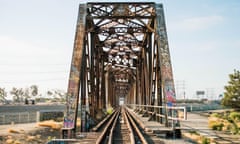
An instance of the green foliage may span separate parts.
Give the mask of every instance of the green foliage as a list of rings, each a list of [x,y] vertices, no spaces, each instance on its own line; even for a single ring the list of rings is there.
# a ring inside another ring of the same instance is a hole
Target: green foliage
[[[222,131],[222,129],[224,125],[223,123],[215,123],[217,124],[213,124],[212,127],[213,130]]]
[[[211,117],[215,117],[216,118],[217,116],[218,120],[214,120],[210,121],[209,120],[210,126],[213,130],[223,131],[222,130],[229,132],[231,132],[233,134],[240,134],[240,126],[239,128],[240,120],[240,112],[232,111],[234,112],[226,111],[227,112],[217,114],[215,113],[211,115]]]
[[[202,144],[210,144],[210,140],[207,138],[203,137],[202,140]]]
[[[113,108],[111,107],[107,109],[107,114],[109,115],[113,113]]]
[[[240,134],[240,129],[237,124],[239,121],[240,123],[240,113],[238,112],[231,112],[229,115],[228,119],[229,119],[230,122],[231,120],[231,126],[229,127],[229,131],[230,130],[232,134]]]
[[[53,90],[48,90],[47,93],[47,99],[46,97],[42,97],[42,95],[43,94],[39,93],[39,89],[37,85],[31,85],[30,87],[22,88],[13,87],[9,92],[10,94],[13,98],[13,102],[18,103],[25,102],[26,105],[26,101],[32,99],[32,98],[35,99],[36,102],[48,102],[46,101],[53,102],[59,102],[64,103],[66,102],[67,94],[67,93],[62,90],[57,89]],[[0,87],[0,102],[6,102],[7,92],[5,89]]]
[[[16,88],[14,86],[10,92],[11,95],[13,95],[13,101],[16,102],[22,102],[24,98],[24,92],[23,88]]]
[[[0,88],[0,101],[3,102],[6,100],[7,93],[4,88]]]
[[[38,86],[34,85],[30,86],[30,88],[24,88],[26,89],[20,88],[15,88],[14,86],[10,92],[11,95],[13,95],[13,98],[14,102],[22,102],[26,99],[31,98],[38,95]]]
[[[235,69],[234,73],[229,75],[230,80],[229,81],[227,86],[225,86],[225,90],[224,97],[221,102],[223,106],[227,106],[226,107],[239,109],[240,107],[240,103],[239,105],[240,101],[240,71],[237,70],[237,72]]]
[[[224,112],[222,118],[228,120],[229,119],[229,115],[230,113],[231,112],[228,111]]]
[[[59,89],[52,89],[54,90],[49,90],[47,91],[47,95],[50,101],[55,102],[64,102],[62,103],[66,102],[67,94],[67,93]]]
[[[220,118],[221,116],[221,114],[217,113],[213,113],[212,112],[211,117],[215,117]]]
[[[198,131],[192,130],[188,132],[193,135],[194,134],[195,135],[199,135],[197,136],[201,135],[197,132]]]
[[[38,86],[37,85],[33,85],[30,87],[31,93],[32,96],[37,96],[38,94]]]
[[[235,134],[239,134],[240,130],[236,124],[237,123],[232,123],[229,128],[229,130],[232,134],[237,135]]]
[[[232,112],[231,114],[230,112],[229,119],[230,117],[233,121],[238,122],[240,121],[240,113],[238,112]]]

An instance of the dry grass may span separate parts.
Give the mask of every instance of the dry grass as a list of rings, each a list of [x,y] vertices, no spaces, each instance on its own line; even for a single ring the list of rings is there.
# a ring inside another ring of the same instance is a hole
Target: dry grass
[[[183,132],[183,137],[188,138],[186,139],[190,139],[195,142],[199,144],[203,144],[204,143],[204,144],[207,143],[212,144],[216,144],[213,139],[209,139],[204,136],[202,136],[196,132],[185,132],[184,134]],[[205,143],[203,142],[205,141]],[[209,142],[206,142],[207,141]]]
[[[40,122],[39,121],[38,126],[49,127],[56,130],[60,130],[61,129],[63,125],[62,122],[57,122],[53,120],[50,120],[46,121]]]
[[[222,114],[216,113],[213,114],[209,117],[208,122],[209,128],[213,129],[214,130],[222,131],[227,132],[231,132],[233,134],[240,134],[240,121],[238,120],[240,115],[240,114],[236,113],[237,112],[233,112],[231,113],[220,113]]]
[[[11,128],[7,131],[10,133],[16,133],[14,134],[21,133],[19,131]]]
[[[201,136],[197,134],[193,133],[195,134],[191,133],[183,133],[183,135],[184,137],[192,140],[196,142],[200,142],[201,140]]]
[[[14,141],[13,139],[7,139],[6,142],[7,144],[11,144],[15,142]]]
[[[46,127],[48,125],[45,125],[45,127],[39,127],[36,129],[37,128],[33,127],[34,130],[28,131],[30,130],[21,130],[23,129],[17,130],[13,128],[10,128],[5,135],[1,135],[0,140],[0,144],[42,144],[46,143],[49,139],[50,138],[59,138],[60,136],[60,130],[52,129],[52,127]]]
[[[21,127],[13,125],[13,126],[7,129],[6,130],[0,137],[0,144],[41,144],[45,143],[49,140],[53,138],[60,138],[61,131],[59,130],[62,128],[63,124],[63,122],[58,122],[51,120],[46,121],[40,122],[36,124],[32,124],[31,127],[28,125],[26,125],[26,128],[24,125]],[[77,122],[77,126],[80,126],[80,119],[78,119]]]

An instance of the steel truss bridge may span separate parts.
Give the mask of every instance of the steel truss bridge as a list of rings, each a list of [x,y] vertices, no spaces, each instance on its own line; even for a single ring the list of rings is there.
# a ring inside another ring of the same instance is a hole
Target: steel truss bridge
[[[172,68],[170,57],[169,49],[166,26],[164,15],[163,5],[158,3],[148,2],[100,3],[92,3],[80,4],[79,9],[76,31],[69,79],[67,103],[67,109],[65,119],[67,121],[71,121],[72,125],[67,127],[71,128],[75,132],[79,131],[84,132],[88,132],[91,122],[96,122],[104,116],[103,112],[111,107],[116,108],[121,103],[128,104],[154,106],[159,106],[159,109],[152,108],[153,113],[160,113],[162,117],[156,117],[155,120],[163,124],[167,127],[174,124],[169,123],[169,116],[170,112],[175,115],[178,113],[174,110],[168,110],[167,107],[175,106],[175,92]],[[77,127],[77,121],[80,117],[80,128]],[[174,125],[179,125],[177,121]]]

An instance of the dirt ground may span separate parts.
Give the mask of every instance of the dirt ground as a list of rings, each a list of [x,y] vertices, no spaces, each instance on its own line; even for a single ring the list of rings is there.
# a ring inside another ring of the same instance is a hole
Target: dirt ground
[[[50,140],[54,138],[60,138],[60,129],[54,129],[50,127],[46,126],[45,127],[41,126],[40,127],[38,123],[29,123],[25,124],[18,124],[4,125],[0,125],[0,144],[43,144]]]

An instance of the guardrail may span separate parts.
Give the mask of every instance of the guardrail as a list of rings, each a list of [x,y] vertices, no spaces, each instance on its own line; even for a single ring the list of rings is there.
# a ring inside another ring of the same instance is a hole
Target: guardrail
[[[174,106],[168,107],[170,106],[160,106],[146,105],[130,104],[126,104],[126,106],[136,109],[139,109],[147,113],[153,114],[153,112],[156,116],[164,118],[166,117],[166,113],[165,115],[166,112],[167,114],[171,113],[171,115],[167,115],[167,118],[171,120],[176,120],[178,121],[187,120],[187,111],[186,107],[182,106],[180,107]],[[177,112],[177,115],[176,115],[171,111],[174,110]],[[163,110],[165,113],[163,115],[162,112]]]

